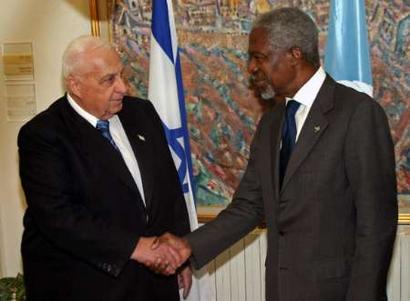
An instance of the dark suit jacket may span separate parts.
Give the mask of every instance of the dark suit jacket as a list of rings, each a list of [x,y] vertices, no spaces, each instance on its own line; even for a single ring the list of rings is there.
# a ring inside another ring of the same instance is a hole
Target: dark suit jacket
[[[23,266],[28,300],[156,300],[179,300],[176,277],[163,277],[150,272],[146,268],[129,258],[140,236],[153,236],[168,231],[181,235],[189,231],[188,215],[175,168],[165,138],[160,120],[150,101],[126,97],[118,115],[139,163],[147,207],[144,206],[136,185],[121,156],[97,130],[73,110],[66,98],[62,97],[22,127],[18,139],[20,159],[20,175],[28,206],[24,219],[25,228],[22,243]]]
[[[393,146],[386,117],[381,107],[368,96],[341,85],[327,76],[309,113],[289,162],[282,187],[279,187],[279,157],[282,125],[284,114],[284,104],[278,104],[261,119],[251,147],[251,154],[247,169],[230,205],[214,220],[187,236],[193,248],[193,258],[198,267],[203,265],[231,244],[243,236],[265,219],[267,226],[268,247],[266,262],[266,299],[270,301],[333,301],[350,300],[365,301],[386,300],[385,285],[396,231],[397,217],[395,166]]]

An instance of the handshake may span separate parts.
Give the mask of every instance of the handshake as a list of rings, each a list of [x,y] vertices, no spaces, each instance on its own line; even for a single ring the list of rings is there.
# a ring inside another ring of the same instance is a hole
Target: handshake
[[[165,275],[171,275],[176,273],[178,269],[182,266],[191,255],[192,251],[188,243],[185,239],[176,236],[169,233],[165,233],[158,237],[141,237],[131,257],[133,259],[143,264],[156,273],[159,273]]]
[[[183,290],[182,294],[184,299],[186,299],[189,293],[192,283],[192,272],[189,266],[181,267],[191,255],[192,251],[190,246],[186,240],[173,235],[169,233],[165,233],[159,237],[140,237],[136,247],[130,258],[143,264],[156,273],[166,275],[171,275],[177,273],[178,284],[179,288]]]

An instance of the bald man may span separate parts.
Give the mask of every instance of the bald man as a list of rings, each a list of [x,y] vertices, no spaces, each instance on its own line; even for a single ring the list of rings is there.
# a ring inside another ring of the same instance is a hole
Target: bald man
[[[123,68],[120,58],[112,45],[96,37],[83,36],[70,43],[63,56],[63,75],[67,93],[21,128],[18,139],[20,162],[20,175],[28,206],[24,219],[24,232],[22,242],[22,254],[27,300],[113,300],[144,300],[148,301],[167,300],[179,300],[177,277],[181,278],[185,293],[189,290],[191,275],[189,268],[179,269],[174,276],[178,254],[166,246],[155,250],[151,248],[156,236],[168,231],[182,236],[189,231],[188,215],[177,175],[163,131],[160,119],[149,101],[127,97],[127,89],[121,76]],[[155,267],[162,270],[166,276],[154,273],[147,267]]]

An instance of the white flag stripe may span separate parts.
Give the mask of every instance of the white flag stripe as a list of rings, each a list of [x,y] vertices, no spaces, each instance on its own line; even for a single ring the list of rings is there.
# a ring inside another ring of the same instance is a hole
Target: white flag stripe
[[[178,98],[177,85],[175,77],[175,68],[174,64],[170,62],[163,50],[158,44],[155,38],[152,35],[151,44],[150,63],[149,86],[149,99],[153,102],[154,106],[162,120],[170,129],[180,128],[181,124],[179,106],[173,104],[178,104]]]

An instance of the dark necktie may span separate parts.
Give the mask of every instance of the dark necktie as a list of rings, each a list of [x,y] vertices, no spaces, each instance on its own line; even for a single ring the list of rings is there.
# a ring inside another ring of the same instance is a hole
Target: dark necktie
[[[97,123],[96,127],[100,132],[110,143],[118,152],[119,150],[112,137],[109,130],[109,121],[107,120],[98,120]]]
[[[294,100],[289,100],[286,106],[286,114],[284,122],[282,129],[282,142],[280,154],[280,185],[282,185],[283,180],[289,160],[294,147],[296,142],[296,134],[297,132],[295,119],[295,115],[300,105],[300,103]]]

